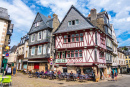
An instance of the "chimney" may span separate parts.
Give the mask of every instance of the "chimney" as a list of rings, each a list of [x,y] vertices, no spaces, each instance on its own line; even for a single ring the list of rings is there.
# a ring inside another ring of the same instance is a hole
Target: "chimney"
[[[95,8],[93,9],[91,9],[90,14],[91,14],[90,17],[91,17],[91,21],[94,20],[98,19],[97,18],[97,13]]]
[[[48,18],[51,18],[51,16],[48,16]]]
[[[53,16],[54,18],[58,19],[58,15],[54,13]]]

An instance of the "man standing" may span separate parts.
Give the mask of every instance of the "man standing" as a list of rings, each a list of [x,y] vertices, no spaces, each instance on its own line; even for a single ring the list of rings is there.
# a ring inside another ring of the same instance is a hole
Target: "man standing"
[[[114,74],[112,70],[111,69],[111,73],[112,81],[114,81]]]

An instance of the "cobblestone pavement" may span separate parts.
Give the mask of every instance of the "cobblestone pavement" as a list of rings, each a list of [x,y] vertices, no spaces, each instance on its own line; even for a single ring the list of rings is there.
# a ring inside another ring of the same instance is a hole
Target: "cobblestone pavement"
[[[116,82],[110,81],[104,80],[106,81],[94,82],[90,81],[86,82],[82,82],[82,83],[77,81],[73,82],[75,81],[66,82],[64,79],[63,81],[53,80],[38,78],[28,78],[28,75],[24,75],[21,73],[17,73],[17,75],[12,77],[12,86],[10,87],[67,87],[65,86],[69,87],[67,86],[72,87],[130,87],[130,82],[129,83],[130,77],[130,75],[123,75],[123,77],[119,78],[120,79]],[[125,85],[128,84],[129,86]]]
[[[118,77],[118,81],[108,81],[95,83],[91,84],[92,83],[85,84],[79,85],[81,84],[77,85],[69,86],[67,87],[130,87],[130,75],[122,75],[122,77],[121,75],[119,79]]]

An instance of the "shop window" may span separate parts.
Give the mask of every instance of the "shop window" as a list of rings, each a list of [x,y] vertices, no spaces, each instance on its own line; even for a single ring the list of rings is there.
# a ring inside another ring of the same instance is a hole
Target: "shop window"
[[[86,74],[92,74],[93,71],[92,68],[83,68],[83,73]]]
[[[63,73],[67,73],[67,67],[63,67]]]

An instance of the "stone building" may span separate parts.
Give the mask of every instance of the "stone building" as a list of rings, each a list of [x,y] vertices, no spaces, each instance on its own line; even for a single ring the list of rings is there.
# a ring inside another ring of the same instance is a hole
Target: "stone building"
[[[118,68],[118,73],[122,73],[120,74],[125,73],[127,72],[127,71],[125,59],[125,54],[122,50],[118,48],[118,64],[119,70]]]
[[[110,24],[112,31],[112,35],[113,41],[112,42],[113,46],[112,44],[113,48],[112,46],[113,50],[112,57],[112,68],[113,72],[114,70],[118,73],[119,72],[117,72],[119,67],[118,66],[118,54],[117,50],[118,44],[116,37],[116,36],[113,25],[111,24]]]
[[[52,45],[55,45],[51,42],[53,42],[53,37],[52,32],[54,32],[56,28],[57,28],[59,24],[58,15],[54,14],[53,13],[53,18],[50,17],[52,16],[45,17],[47,16],[42,15],[41,13],[37,13],[37,14],[32,25],[30,30],[28,34],[29,36],[29,42],[28,44],[29,48],[28,63],[28,69],[31,70],[35,70],[33,69],[37,70],[37,69],[41,71],[41,70],[45,70],[43,71],[50,69],[51,65],[50,67],[50,56],[54,55],[53,51],[49,51],[52,50],[53,50],[54,46]]]
[[[12,62],[15,67],[16,65],[17,53],[16,49],[17,51],[17,46],[14,45],[10,50],[9,52],[8,63],[12,64]]]
[[[11,24],[10,15],[9,17],[8,12],[6,8],[4,8],[0,7],[0,68],[3,67],[2,61],[5,57],[5,53],[7,53],[7,50],[5,50],[5,47],[9,45],[7,44],[10,44],[11,39],[10,38],[12,34],[13,30],[13,24]]]
[[[27,46],[25,48],[25,44],[27,44],[28,36],[29,35],[26,35],[22,37],[19,44],[18,43],[17,50],[17,70],[22,70],[24,66],[23,67],[24,62],[23,64],[24,61],[26,65],[26,61],[25,60],[27,59],[24,59],[26,55],[27,56],[28,55],[28,51],[27,49],[27,53],[24,51],[28,48],[26,48]]]

